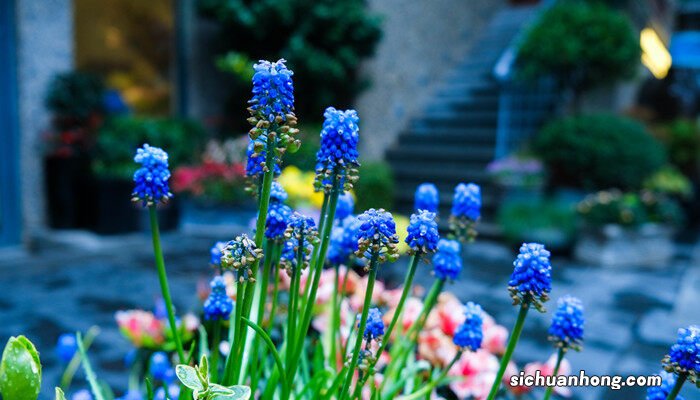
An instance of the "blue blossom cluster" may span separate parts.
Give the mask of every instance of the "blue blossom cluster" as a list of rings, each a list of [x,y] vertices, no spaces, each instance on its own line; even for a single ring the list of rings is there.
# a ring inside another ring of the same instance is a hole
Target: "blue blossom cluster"
[[[376,257],[378,262],[393,261],[397,259],[398,255],[398,245],[399,240],[396,231],[395,222],[391,214],[383,209],[369,209],[357,217],[360,222],[358,234],[358,249],[355,254],[360,258],[364,257],[368,259]],[[368,263],[367,269],[371,267],[371,263]]]
[[[549,331],[550,339],[554,342],[557,347],[564,349],[570,348],[579,351],[583,340],[584,326],[583,305],[580,299],[568,295],[558,299],[557,309],[553,316]]]
[[[70,333],[66,333],[59,336],[55,350],[57,357],[65,364],[70,362],[74,356],[78,348],[75,334]]]
[[[172,384],[167,386],[167,397],[166,395],[165,388],[161,387],[156,390],[154,396],[154,400],[178,400],[180,393],[180,386],[176,384]]]
[[[409,254],[423,254],[434,253],[437,249],[439,238],[438,226],[435,220],[436,214],[425,210],[419,210],[418,212],[411,215],[409,225],[407,229],[407,236],[405,240],[409,247]]]
[[[682,328],[678,330],[677,342],[671,348],[668,354],[663,361],[665,371],[674,372],[677,374],[687,374],[689,380],[693,383],[700,384],[700,326],[692,325],[686,328]]]
[[[265,144],[262,140],[259,139],[255,140],[251,140],[248,145],[246,155],[247,155],[246,174],[249,178],[260,179],[266,170],[266,155]],[[274,169],[274,176],[279,176],[281,173],[281,168],[279,164],[275,162]]]
[[[465,320],[457,329],[454,335],[453,340],[454,344],[462,350],[477,351],[481,346],[483,335],[483,331],[482,327],[483,323],[483,310],[479,305],[472,302],[468,302],[465,307]]]
[[[82,389],[72,394],[70,398],[72,400],[93,400],[93,398],[90,392],[86,389]]]
[[[357,167],[359,167],[357,146],[359,141],[359,118],[355,110],[341,111],[329,106],[324,113],[325,120],[322,127],[320,148],[317,153],[315,186],[317,190],[330,191],[334,178],[338,177],[341,181],[345,190],[350,190],[357,179]]]
[[[221,276],[216,276],[210,283],[211,291],[203,306],[205,320],[211,320],[215,321],[220,320],[228,320],[233,308],[233,302],[227,295],[225,282]]]
[[[172,382],[175,376],[172,366],[167,354],[163,351],[159,351],[152,354],[149,361],[149,372],[154,380],[168,383]]]
[[[358,250],[359,230],[361,223],[357,217],[350,215],[342,220],[342,221],[332,229],[327,257],[328,262],[334,265],[338,265],[347,263],[350,256]]]
[[[368,341],[378,338],[384,335],[385,331],[385,328],[381,313],[378,308],[370,308],[368,313],[365,330],[364,331],[364,338]],[[360,315],[357,316],[358,328],[360,327]]]
[[[254,281],[254,275],[251,267],[256,261],[262,258],[262,249],[259,249],[251,239],[250,240],[246,234],[242,234],[227,243],[221,257],[221,267],[224,269],[231,269],[235,271],[237,275],[237,279],[245,281],[246,280]]]
[[[543,303],[548,300],[548,294],[551,290],[551,273],[550,252],[545,249],[544,245],[536,243],[525,243],[520,247],[520,251],[514,263],[514,269],[509,282],[509,290],[514,301],[514,304],[531,304],[540,311],[544,312]]]
[[[651,386],[647,389],[647,393],[646,400],[666,400],[668,395],[672,390],[676,383],[677,378],[676,378],[675,374],[667,372],[662,370],[659,374],[662,378],[662,382],[660,386]],[[678,396],[674,399],[679,400],[684,400],[683,396]]]
[[[354,199],[351,193],[346,191],[339,195],[336,209],[335,218],[336,221],[343,221],[347,217],[353,214],[355,204]]]
[[[226,242],[218,241],[211,247],[210,252],[210,264],[215,267],[221,267],[221,258],[223,254],[224,250],[226,246]]]
[[[468,241],[473,241],[477,234],[475,227],[476,222],[480,218],[482,201],[481,200],[481,191],[479,186],[473,183],[466,184],[460,183],[455,189],[450,219],[449,221],[450,227],[458,238]]]
[[[289,273],[293,270],[298,268],[303,269],[309,266],[310,259],[314,244],[318,242],[318,232],[313,218],[294,212],[291,216],[284,236],[286,240],[282,250],[281,263]],[[299,257],[301,253],[302,265],[298,265]]]
[[[292,214],[292,209],[288,206],[276,201],[270,203],[267,216],[265,234],[266,238],[277,241],[283,240],[289,220]]]
[[[168,181],[171,175],[168,166],[168,156],[166,152],[159,148],[144,144],[142,148],[137,149],[137,152],[134,158],[135,162],[142,165],[134,174],[133,179],[135,186],[132,196],[132,201],[137,202],[141,202],[144,207],[154,205],[159,202],[166,202],[173,196],[169,189]]]
[[[267,121],[271,123],[280,118],[283,122],[288,118],[288,114],[292,114],[294,110],[294,88],[292,78],[293,72],[286,67],[284,58],[275,62],[271,62],[263,60],[254,65],[254,75],[252,80],[253,86],[252,91],[253,97],[249,102],[251,115],[257,119]]]
[[[274,203],[284,203],[288,198],[288,194],[279,182],[273,181],[271,186],[270,195],[270,200],[271,204]]]
[[[415,192],[414,201],[414,211],[424,210],[436,213],[438,212],[439,200],[439,192],[437,188],[434,184],[430,183],[424,183],[419,185]]]
[[[445,239],[440,239],[437,248],[437,252],[433,258],[433,270],[436,277],[443,280],[456,280],[462,269],[461,247],[459,242],[455,240]]]

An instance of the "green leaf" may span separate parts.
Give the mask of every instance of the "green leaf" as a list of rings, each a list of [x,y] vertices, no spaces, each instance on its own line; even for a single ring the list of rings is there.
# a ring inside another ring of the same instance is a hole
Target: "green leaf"
[[[198,374],[195,368],[185,365],[176,365],[176,375],[183,385],[193,390],[197,390],[199,391],[204,390],[204,386],[200,379]]]
[[[219,385],[213,384],[211,386],[212,395],[211,400],[249,400],[251,396],[251,389],[246,386],[240,386],[224,387]]]
[[[55,390],[55,400],[66,400],[64,393],[60,388],[56,387]]]
[[[40,391],[41,381],[41,366],[39,356],[33,344],[24,336],[10,338],[7,343],[3,353],[2,361],[0,361],[0,392],[5,400],[33,400],[37,399]]]

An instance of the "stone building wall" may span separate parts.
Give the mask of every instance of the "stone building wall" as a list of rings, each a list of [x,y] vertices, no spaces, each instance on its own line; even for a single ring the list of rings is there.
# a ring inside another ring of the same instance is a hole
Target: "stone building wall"
[[[31,244],[31,240],[45,227],[45,200],[43,178],[41,134],[49,125],[49,114],[44,105],[46,90],[51,78],[57,73],[73,69],[73,31],[72,0],[17,0],[17,72],[19,100],[20,156],[23,237],[25,242]]]
[[[476,35],[496,11],[506,3],[502,0],[369,0],[370,8],[384,17],[383,29],[384,33],[374,58],[364,64],[363,73],[371,80],[371,86],[358,98],[356,106],[361,119],[362,154],[364,158],[381,159],[385,150],[407,123],[411,115],[416,112],[431,94],[435,84],[446,71],[461,61]]]

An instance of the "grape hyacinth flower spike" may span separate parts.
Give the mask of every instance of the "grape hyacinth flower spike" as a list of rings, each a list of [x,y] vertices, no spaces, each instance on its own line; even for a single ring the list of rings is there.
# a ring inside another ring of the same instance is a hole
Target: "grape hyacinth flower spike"
[[[75,334],[70,333],[66,333],[59,336],[55,350],[58,357],[64,364],[68,364],[73,358],[78,349],[76,338]]]
[[[279,203],[277,204],[284,203],[288,198],[288,194],[279,182],[273,181],[271,186],[270,197],[270,204]]]
[[[266,220],[265,237],[269,240],[280,243],[284,241],[287,228],[293,210],[288,206],[279,202],[271,202]]]
[[[341,111],[329,106],[324,113],[324,121],[321,133],[321,142],[316,158],[316,177],[314,185],[317,191],[330,192],[336,179],[345,191],[349,191],[358,178],[358,152],[357,148],[359,141],[359,118],[355,110]]]
[[[425,210],[430,212],[437,213],[439,204],[439,192],[436,186],[431,183],[423,183],[417,187],[414,197],[414,211]]]
[[[558,348],[557,357],[553,372],[554,377],[558,375],[559,369],[566,352],[570,349],[577,351],[581,350],[583,339],[584,327],[583,306],[581,301],[577,298],[568,295],[559,299],[557,303],[557,309],[553,315],[551,324],[549,330],[549,339]],[[544,400],[549,400],[553,391],[553,387],[546,387]]]
[[[371,347],[371,342],[375,341],[381,345],[382,340],[385,330],[382,314],[378,308],[374,307],[369,310],[363,335],[365,342],[365,347],[361,349],[358,361],[358,369],[364,374],[373,372],[372,368],[376,363],[379,353],[374,354]],[[360,328],[361,316],[357,315],[357,328]]]
[[[254,242],[245,234],[241,234],[234,239],[227,242],[221,257],[221,265],[224,270],[233,270],[236,274],[239,282],[249,281],[254,282],[255,278],[252,268],[257,261],[262,258],[262,250],[256,246]]]
[[[458,241],[449,239],[440,239],[437,248],[437,252],[433,258],[433,274],[440,280],[448,280],[453,281],[457,279],[463,267],[460,248],[462,247]]]
[[[551,273],[550,252],[545,249],[544,245],[536,243],[525,243],[520,247],[520,251],[514,263],[514,269],[509,282],[509,289],[515,305],[521,304],[526,305],[532,304],[539,312],[544,312],[544,302],[548,301],[549,297],[548,295],[551,290]]]
[[[141,203],[145,208],[160,203],[167,203],[169,199],[173,196],[169,189],[168,181],[171,176],[168,165],[168,154],[160,148],[145,144],[137,150],[134,161],[142,166],[134,173],[133,179],[135,186],[132,195],[132,201],[136,203]]]
[[[284,234],[285,242],[280,263],[287,271],[287,273],[291,275],[293,269],[297,269],[302,270],[306,269],[309,265],[314,244],[318,243],[318,232],[314,220],[310,217],[295,212],[290,216],[288,225]],[[297,265],[300,259],[302,265]]]
[[[483,338],[483,332],[482,328],[483,322],[483,310],[479,305],[472,302],[468,302],[465,307],[465,320],[457,329],[453,338],[453,343],[462,351],[470,351],[475,352],[480,348]]]
[[[693,325],[679,329],[677,341],[671,348],[668,355],[666,355],[662,361],[665,370],[676,375],[676,381],[667,399],[675,399],[686,379],[700,388],[700,326]]]
[[[337,221],[343,221],[347,217],[353,214],[354,208],[354,199],[351,193],[347,192],[344,192],[338,196],[338,202],[336,210],[335,219]]]
[[[225,282],[222,277],[218,276],[210,282],[211,292],[205,301],[203,307],[204,315],[204,319],[208,321],[228,320],[233,308],[233,302],[227,295]]]
[[[480,187],[473,183],[466,184],[460,183],[455,189],[451,213],[449,221],[450,228],[458,239],[469,242],[473,241],[477,234],[475,226],[480,217],[482,203]]]
[[[359,228],[361,224],[360,220],[356,217],[351,215],[343,219],[341,223],[334,227],[331,233],[328,255],[327,260],[330,264],[335,265],[345,264],[349,262],[350,256],[354,254],[358,249],[359,232]]]
[[[422,209],[411,215],[409,225],[407,229],[407,236],[405,241],[409,247],[409,254],[413,255],[418,254],[418,255],[434,253],[437,249],[439,239],[438,226],[435,220],[436,214],[432,212]]]
[[[227,242],[218,241],[211,247],[210,252],[210,263],[213,267],[217,268],[221,268],[221,258]]]
[[[647,389],[647,393],[646,400],[666,400],[669,394],[671,393],[677,382],[677,378],[675,374],[663,370],[659,372],[659,376],[663,379],[660,386],[651,386]],[[683,400],[685,399],[681,396],[676,395],[675,400]]]

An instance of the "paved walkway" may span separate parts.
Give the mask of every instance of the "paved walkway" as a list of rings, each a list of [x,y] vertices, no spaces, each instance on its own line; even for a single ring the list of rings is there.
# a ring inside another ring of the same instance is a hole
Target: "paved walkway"
[[[86,329],[98,324],[103,330],[90,352],[99,375],[117,389],[123,389],[127,384],[122,360],[130,345],[118,334],[113,317],[115,311],[128,308],[150,308],[160,291],[153,263],[149,235],[139,234],[104,239],[78,233],[63,233],[52,236],[52,242],[31,256],[21,251],[0,250],[0,293],[0,340],[3,344],[10,335],[26,334],[39,348],[44,365],[44,392],[47,399],[61,372],[52,349],[59,333]],[[671,265],[662,269],[627,268],[621,269],[589,267],[561,258],[554,258],[553,300],[566,293],[580,297],[586,305],[586,340],[584,351],[570,355],[573,370],[585,369],[588,374],[651,374],[659,370],[659,361],[675,339],[677,327],[700,322],[697,299],[700,288],[700,247],[680,246],[678,255]],[[467,266],[460,281],[448,288],[464,300],[476,300],[502,324],[511,328],[517,312],[510,304],[506,285],[515,251],[498,244],[481,242],[471,246],[466,257]],[[208,250],[214,238],[232,236],[235,232],[221,232],[215,234],[171,233],[164,235],[164,248],[176,306],[181,310],[195,310],[197,306],[195,289],[198,281],[209,279]],[[552,350],[545,337],[551,315],[533,312],[528,318],[524,333],[515,355],[519,364],[547,358]],[[576,399],[644,399],[644,391],[638,388],[613,392],[601,389],[574,389]],[[382,274],[389,280],[398,281],[406,266],[400,262],[384,268]],[[686,399],[700,399],[700,391],[689,386],[683,391]],[[416,279],[427,287],[432,279],[424,267]],[[548,304],[551,313],[553,301]]]

